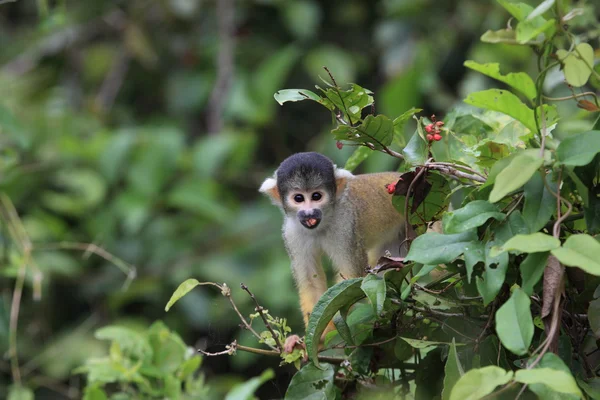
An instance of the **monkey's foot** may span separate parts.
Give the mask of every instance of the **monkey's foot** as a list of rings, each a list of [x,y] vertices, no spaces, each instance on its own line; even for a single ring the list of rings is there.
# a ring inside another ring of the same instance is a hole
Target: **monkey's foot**
[[[304,350],[304,361],[308,361],[308,354],[307,356],[306,346],[303,340],[300,336],[294,334],[287,337],[284,343],[283,348],[284,353],[292,353],[295,348],[299,348],[300,350]]]

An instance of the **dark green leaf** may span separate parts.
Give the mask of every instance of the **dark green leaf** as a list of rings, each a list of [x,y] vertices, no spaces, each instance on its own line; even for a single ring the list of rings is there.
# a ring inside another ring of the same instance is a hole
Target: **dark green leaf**
[[[476,286],[484,301],[484,305],[487,305],[493,301],[500,290],[505,280],[509,260],[508,253],[504,252],[493,257],[491,250],[498,242],[487,242],[485,249],[485,268],[482,277],[477,277],[476,282]]]
[[[424,264],[441,264],[453,261],[478,239],[475,230],[461,233],[446,235],[435,232],[429,232],[423,235],[418,236],[413,242],[409,252],[405,259],[407,261],[413,261]]]
[[[449,347],[448,357],[447,358],[444,371],[445,372],[444,381],[444,385],[442,393],[442,400],[449,400],[452,389],[456,383],[464,373],[462,366],[456,352],[456,346],[454,337],[452,343]]]
[[[488,219],[492,218],[501,221],[505,218],[505,215],[499,211],[498,207],[484,200],[476,200],[459,209],[445,213],[443,220],[443,232],[447,234],[459,233],[464,232],[483,225]]]
[[[532,295],[534,291],[534,287],[543,275],[547,262],[549,254],[548,252],[529,253],[519,267],[521,272],[522,286],[523,291],[529,295]]]
[[[556,154],[559,162],[568,166],[583,166],[589,164],[600,151],[600,131],[593,130],[568,137],[561,142],[556,151]]]
[[[474,268],[477,263],[485,263],[485,247],[484,243],[480,242],[474,242],[467,248],[465,248],[464,256],[467,275],[467,279],[470,284],[471,278]]]
[[[336,400],[336,391],[334,383],[334,367],[329,364],[323,364],[321,369],[309,363],[294,375],[286,392],[285,400]]]
[[[425,141],[419,134],[418,129],[412,136],[405,148],[402,151],[405,158],[406,163],[412,166],[418,165],[422,165],[426,162],[427,158],[427,151],[428,147]]]
[[[533,175],[529,181],[524,186],[524,196],[525,200],[522,215],[529,228],[530,232],[536,232],[543,228],[552,216],[556,209],[556,199],[545,187],[543,180],[545,178],[538,173]],[[546,176],[547,183],[556,194],[556,183],[550,181],[549,176]]]
[[[329,322],[340,309],[354,303],[365,296],[361,288],[362,278],[355,278],[342,281],[328,289],[321,297],[314,307],[309,319],[306,336],[306,346],[309,357],[314,364],[319,368],[319,362],[317,358],[319,343],[321,336]]]
[[[600,339],[600,299],[597,299],[590,302],[587,313],[589,323],[593,333],[597,339]]]

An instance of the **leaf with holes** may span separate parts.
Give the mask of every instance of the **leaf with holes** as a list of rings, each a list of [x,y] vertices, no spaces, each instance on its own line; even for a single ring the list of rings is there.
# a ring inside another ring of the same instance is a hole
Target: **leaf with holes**
[[[322,369],[318,368],[314,365],[309,363],[294,375],[286,392],[285,400],[302,400],[306,399],[315,400],[334,400],[336,397],[336,389],[334,383],[334,367],[329,364],[323,364]]]

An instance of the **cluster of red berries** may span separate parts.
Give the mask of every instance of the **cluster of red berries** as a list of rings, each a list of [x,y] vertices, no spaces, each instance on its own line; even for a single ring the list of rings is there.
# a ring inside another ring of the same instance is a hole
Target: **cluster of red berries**
[[[429,142],[435,141],[439,141],[442,139],[441,132],[441,128],[444,124],[444,122],[440,121],[435,121],[435,117],[433,114],[431,118],[433,122],[425,126],[425,129],[427,133],[426,137]]]

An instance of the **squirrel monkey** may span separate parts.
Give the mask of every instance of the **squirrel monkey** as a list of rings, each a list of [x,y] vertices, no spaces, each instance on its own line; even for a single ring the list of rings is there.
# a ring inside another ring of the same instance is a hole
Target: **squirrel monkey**
[[[340,276],[347,279],[363,276],[368,265],[375,265],[386,250],[397,255],[400,244],[404,219],[392,205],[392,197],[388,194],[385,185],[398,180],[399,174],[394,172],[354,175],[350,172],[336,167],[329,158],[317,153],[309,152],[294,154],[282,162],[272,178],[266,178],[259,191],[268,195],[274,204],[281,208],[284,214],[283,235],[285,246],[291,261],[292,272],[299,292],[301,308],[306,326],[313,308],[320,297],[328,288],[321,262],[322,255],[327,253]]]

